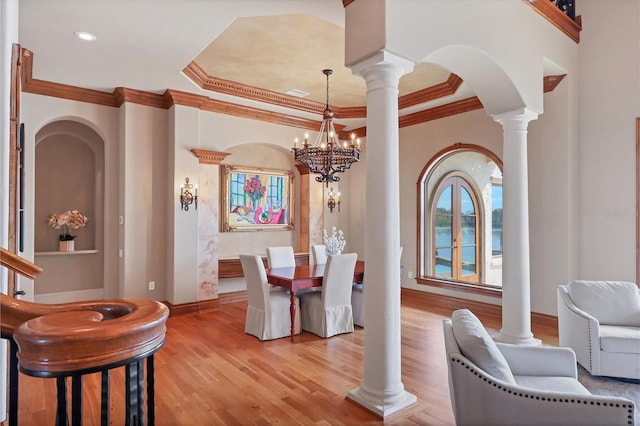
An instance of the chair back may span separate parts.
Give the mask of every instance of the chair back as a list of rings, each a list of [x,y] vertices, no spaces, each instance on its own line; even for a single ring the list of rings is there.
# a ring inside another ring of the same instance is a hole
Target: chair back
[[[267,262],[269,268],[295,267],[296,265],[295,257],[293,247],[289,246],[280,246],[278,247],[267,247]]]
[[[357,253],[346,253],[348,254],[333,255],[328,257],[324,272],[322,291],[323,304],[325,308],[348,305],[351,305],[351,297],[353,278],[357,257]]]
[[[263,262],[260,256],[256,255],[252,255],[240,254],[240,259],[247,286],[248,305],[266,311],[270,305],[269,288],[266,273]]]
[[[312,259],[312,263],[315,264],[326,264],[327,262],[326,248],[325,245],[312,245],[311,247]]]

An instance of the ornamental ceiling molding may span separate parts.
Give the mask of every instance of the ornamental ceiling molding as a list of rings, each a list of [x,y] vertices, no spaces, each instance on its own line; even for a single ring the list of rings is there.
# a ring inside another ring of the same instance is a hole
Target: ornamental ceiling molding
[[[192,61],[188,66],[183,69],[183,73],[198,86],[202,89],[266,103],[321,115],[326,107],[325,103],[302,99],[298,97],[275,92],[244,84],[207,75],[205,71],[196,63]],[[406,95],[399,97],[398,102],[400,109],[416,105],[454,94],[464,81],[458,76],[451,73],[446,81]],[[329,105],[336,119],[366,118],[366,106],[350,107],[342,107]]]

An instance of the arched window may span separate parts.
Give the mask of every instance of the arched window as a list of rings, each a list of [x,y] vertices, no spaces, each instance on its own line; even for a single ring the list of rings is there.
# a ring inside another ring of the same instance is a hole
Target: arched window
[[[452,288],[484,294],[500,294],[502,281],[502,163],[494,154],[482,147],[474,145],[457,144],[436,154],[425,167],[418,182],[420,198],[418,264],[417,283]]]

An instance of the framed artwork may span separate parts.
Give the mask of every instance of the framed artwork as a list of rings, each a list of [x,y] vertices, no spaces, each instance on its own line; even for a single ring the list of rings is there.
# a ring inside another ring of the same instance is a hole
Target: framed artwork
[[[285,171],[246,167],[221,165],[221,228],[221,232],[240,231],[283,230],[291,230],[294,226],[294,173],[290,171]]]

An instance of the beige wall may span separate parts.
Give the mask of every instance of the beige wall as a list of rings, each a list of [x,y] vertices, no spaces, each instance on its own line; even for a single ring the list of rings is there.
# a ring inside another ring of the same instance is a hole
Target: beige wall
[[[580,269],[577,278],[590,279],[611,279],[635,281],[635,228],[637,219],[635,177],[635,119],[640,116],[640,2],[620,0],[603,2],[588,0],[578,2],[579,12],[592,17],[582,31],[580,47],[580,111],[579,130],[580,136],[579,163],[579,214],[576,218],[580,232],[579,259]]]

